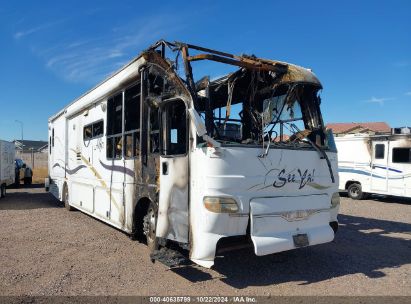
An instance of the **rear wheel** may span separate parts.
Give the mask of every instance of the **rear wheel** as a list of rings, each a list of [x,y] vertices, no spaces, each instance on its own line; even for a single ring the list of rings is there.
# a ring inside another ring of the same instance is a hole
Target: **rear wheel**
[[[69,211],[71,211],[75,210],[71,205],[70,207],[69,200],[69,192],[67,186],[65,186],[63,192],[63,200],[65,208]]]
[[[4,184],[3,183],[0,187],[0,197],[2,198],[6,196],[6,185]]]
[[[151,252],[155,251],[158,247],[158,240],[156,236],[156,230],[157,218],[158,212],[157,205],[152,202],[151,201],[147,211],[147,213],[144,217],[143,228],[144,235],[146,236],[147,247],[148,246]]]
[[[358,183],[354,183],[350,185],[349,186],[347,190],[348,194],[348,196],[351,198],[355,200],[359,200],[363,199],[364,195],[363,191],[362,193],[362,188],[360,184]]]

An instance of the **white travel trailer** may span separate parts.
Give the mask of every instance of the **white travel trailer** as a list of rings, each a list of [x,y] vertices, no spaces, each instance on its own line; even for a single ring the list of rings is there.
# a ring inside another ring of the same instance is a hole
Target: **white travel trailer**
[[[14,143],[0,140],[0,199],[6,195],[6,187],[14,183],[15,177],[15,147]]]
[[[357,135],[348,135],[341,137],[336,137],[335,140],[337,146],[340,182],[340,190],[347,191],[349,196],[354,199],[361,199],[371,193],[396,196],[411,197],[411,135],[400,134],[384,135],[367,135],[359,134]]]
[[[326,134],[321,114],[319,91],[322,87],[315,75],[307,69],[281,62],[246,56],[238,56],[182,43],[159,41],[121,69],[67,106],[49,119],[49,177],[45,186],[70,209],[76,208],[134,236],[144,237],[152,253],[152,258],[161,260],[161,253],[178,244],[192,261],[205,267],[212,267],[216,254],[237,243],[253,245],[258,256],[332,241],[338,228],[337,215],[339,206],[337,164],[337,157],[332,134]],[[192,63],[201,60],[205,69],[212,63],[231,68],[233,72],[215,80],[193,76]]]

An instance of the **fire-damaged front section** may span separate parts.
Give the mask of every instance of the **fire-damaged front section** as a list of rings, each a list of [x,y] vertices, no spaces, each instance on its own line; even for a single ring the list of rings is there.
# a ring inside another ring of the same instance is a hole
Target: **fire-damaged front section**
[[[182,43],[170,43],[161,41],[144,53],[150,66],[168,80],[157,82],[157,96],[151,96],[151,102],[160,108],[160,143],[158,169],[158,212],[155,221],[155,234],[157,239],[171,240],[188,249],[191,260],[205,267],[212,267],[216,254],[233,245],[251,244],[258,256],[332,241],[338,228],[337,215],[339,207],[337,165],[337,156],[332,134],[325,131],[320,108],[321,99],[319,93],[322,87],[315,75],[308,69],[285,63],[245,55],[239,56]],[[194,62],[199,62],[199,71],[210,71],[209,65],[216,69],[217,78],[210,75],[197,75]]]

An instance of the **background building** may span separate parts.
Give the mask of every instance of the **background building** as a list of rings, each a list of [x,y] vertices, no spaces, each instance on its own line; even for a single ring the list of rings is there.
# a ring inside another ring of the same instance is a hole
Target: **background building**
[[[48,146],[48,141],[20,140],[13,140],[16,148],[16,158],[20,158],[32,168],[39,167],[43,167],[47,168]]]
[[[326,129],[332,129],[335,136],[343,136],[349,134],[367,134],[371,135],[378,134],[391,134],[391,127],[385,122],[352,122],[350,123],[330,123],[326,125]]]

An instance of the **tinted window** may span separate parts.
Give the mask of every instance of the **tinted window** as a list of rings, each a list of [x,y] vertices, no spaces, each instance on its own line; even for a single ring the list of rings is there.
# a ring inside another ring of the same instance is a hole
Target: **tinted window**
[[[83,138],[84,140],[88,140],[92,138],[92,125],[87,125],[89,126],[85,126],[83,132]]]
[[[140,86],[138,84],[130,88],[125,91],[125,132],[129,131],[139,129],[140,121]]]
[[[107,125],[107,135],[111,135],[118,134],[122,133],[122,93],[119,93],[119,94],[108,100]]]
[[[394,163],[410,163],[411,161],[411,148],[393,148],[393,152],[392,161]]]
[[[376,144],[375,147],[375,159],[384,159],[385,145],[383,144]]]
[[[122,157],[123,143],[122,127],[123,111],[122,105],[123,99],[123,93],[119,93],[113,97],[108,99],[107,106],[107,143],[106,147],[107,149],[106,154],[108,159],[113,158],[119,159]]]
[[[106,146],[107,152],[106,150],[107,154],[107,158],[109,159],[112,159],[114,154],[113,143],[114,138],[107,138],[107,142]]]
[[[103,121],[100,121],[93,123],[93,131],[92,129],[93,138],[98,137],[103,135],[103,128],[104,124]]]

